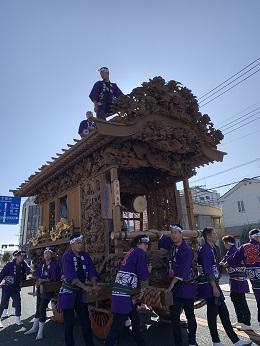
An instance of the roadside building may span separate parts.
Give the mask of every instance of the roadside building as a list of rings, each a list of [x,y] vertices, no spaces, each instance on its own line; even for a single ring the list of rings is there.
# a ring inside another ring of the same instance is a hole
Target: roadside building
[[[21,250],[23,250],[28,251],[29,247],[29,239],[33,236],[35,236],[38,230],[39,224],[40,226],[41,217],[40,206],[34,203],[35,197],[28,197],[24,203],[23,205],[22,212],[22,216],[20,232],[20,237],[19,246]]]
[[[223,220],[224,224],[225,234],[229,234],[235,237],[238,247],[241,243],[241,238],[247,238],[246,233],[253,228],[259,228],[260,224],[260,179],[249,179],[245,178],[237,184],[231,189],[222,196],[219,201],[221,202],[223,215]]]
[[[216,207],[220,207],[220,201],[219,203],[220,194],[215,190],[209,190],[204,188],[200,186],[194,186],[196,187],[191,187],[190,190],[193,202]]]
[[[198,230],[202,230],[206,227],[214,227],[218,235],[218,240],[217,244],[222,252],[223,248],[221,239],[225,235],[223,222],[222,211],[221,207],[219,205],[218,199],[220,195],[214,189],[213,191],[200,188],[190,188],[193,205],[193,211],[196,228]],[[188,228],[188,218],[186,206],[183,191],[181,191],[180,194],[182,210],[183,220],[183,228],[186,229]]]

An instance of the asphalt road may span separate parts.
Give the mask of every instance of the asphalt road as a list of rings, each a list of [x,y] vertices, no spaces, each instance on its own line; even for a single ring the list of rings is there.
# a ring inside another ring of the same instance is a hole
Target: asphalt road
[[[28,294],[33,288],[22,288],[22,319],[25,325],[21,326],[14,325],[16,317],[12,316],[2,321],[4,328],[0,330],[0,346],[5,345],[11,346],[15,345],[24,346],[32,345],[57,346],[65,345],[63,337],[63,325],[53,321],[51,311],[48,312],[48,319],[44,331],[44,339],[36,341],[34,333],[25,337],[24,332],[31,327],[35,310],[36,298]],[[140,310],[142,325],[142,331],[148,346],[174,346],[174,343],[171,330],[171,324],[167,321],[161,321],[157,315],[153,311],[147,310]],[[198,325],[197,334],[197,341],[199,346],[207,346],[212,345],[206,319],[206,308],[204,307],[195,311]],[[244,332],[237,332],[240,338],[245,340],[250,337],[254,342],[253,345],[260,345],[260,328],[257,321],[257,312],[256,303],[252,294],[248,294],[248,302],[252,317],[252,324],[254,331],[247,334]],[[132,338],[131,329],[125,327],[122,331],[119,337],[117,346],[134,346],[135,344]],[[76,318],[75,323],[74,334],[76,343],[74,344],[77,346],[83,345],[81,329],[79,322]],[[221,324],[218,327],[221,340],[225,346],[233,345],[226,335]],[[229,292],[225,292],[226,300],[230,313],[230,317],[232,322],[236,321],[233,307],[229,297]],[[186,329],[182,328],[183,338],[183,346],[188,346]],[[103,342],[94,337],[95,346],[102,346]],[[12,311],[10,306],[9,311]]]

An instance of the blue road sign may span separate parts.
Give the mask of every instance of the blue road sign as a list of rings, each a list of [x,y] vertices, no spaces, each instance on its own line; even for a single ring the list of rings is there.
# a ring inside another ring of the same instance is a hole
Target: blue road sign
[[[9,224],[14,225],[19,223],[19,216],[20,210],[21,198],[18,198],[6,196],[0,196],[0,224]]]

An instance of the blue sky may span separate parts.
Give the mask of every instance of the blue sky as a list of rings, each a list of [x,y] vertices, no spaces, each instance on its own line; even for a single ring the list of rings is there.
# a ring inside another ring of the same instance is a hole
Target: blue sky
[[[87,110],[93,110],[93,105],[88,96],[93,84],[100,78],[96,68],[107,65],[110,69],[110,80],[118,84],[124,93],[128,93],[135,87],[155,76],[161,76],[167,81],[174,79],[191,89],[196,96],[200,97],[260,57],[259,37],[260,27],[259,19],[260,5],[259,0],[231,0],[227,1],[193,0],[165,0],[153,2],[146,0],[118,1],[54,0],[6,0],[0,2],[0,33],[1,43],[0,66],[1,161],[0,180],[0,195],[13,195],[8,191],[17,187],[47,161],[76,138],[79,122],[84,119]],[[222,174],[218,173],[260,157],[258,140],[260,127],[260,119],[226,135],[218,149],[228,153],[223,163],[215,163],[198,169],[196,177],[190,179],[190,185],[203,185],[207,188],[213,188],[243,179],[259,175],[260,160]],[[225,94],[201,108],[201,112],[208,113],[216,127],[233,120],[260,106],[260,71]],[[19,226],[0,226],[0,243],[12,243],[18,240]],[[233,186],[217,189],[222,194]],[[214,177],[206,178],[217,173]]]

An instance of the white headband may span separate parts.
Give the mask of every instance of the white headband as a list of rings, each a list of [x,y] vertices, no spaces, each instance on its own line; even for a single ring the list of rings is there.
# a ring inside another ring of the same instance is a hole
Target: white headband
[[[260,230],[259,232],[252,235],[249,235],[249,239],[251,240],[256,238],[256,237],[260,236]]]
[[[142,239],[142,242],[146,241],[149,242],[149,237],[147,236],[145,237],[140,238]]]
[[[83,240],[83,236],[82,235],[78,235],[80,236],[74,238],[70,240],[70,244],[74,244],[73,243],[78,240],[82,241]]]
[[[236,244],[235,243],[227,242],[226,243],[232,246]]]
[[[181,233],[184,231],[179,227],[174,225],[170,225],[169,227],[173,229],[175,229],[179,231]]]
[[[45,252],[49,252],[53,253],[53,251],[50,247],[46,247],[45,251],[44,249],[44,254]]]

